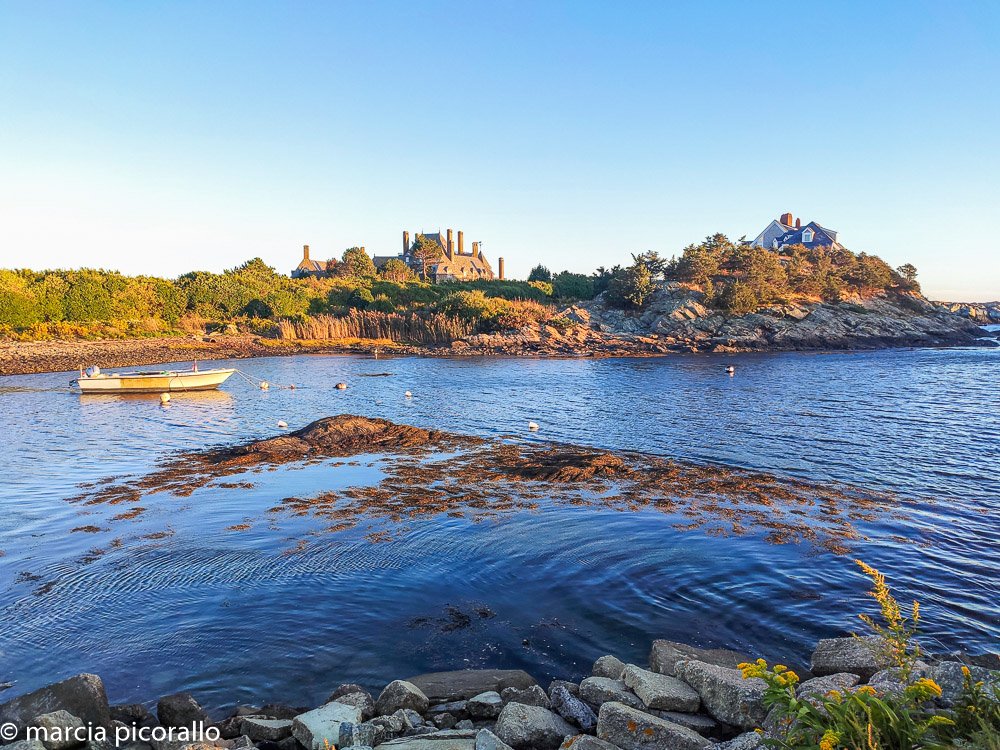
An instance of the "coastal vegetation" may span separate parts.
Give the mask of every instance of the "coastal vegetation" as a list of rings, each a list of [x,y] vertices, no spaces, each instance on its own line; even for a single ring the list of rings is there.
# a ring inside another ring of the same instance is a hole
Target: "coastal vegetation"
[[[406,342],[440,341],[441,315],[452,319],[453,336],[514,330],[543,322],[562,327],[567,320],[557,314],[558,307],[602,295],[606,306],[640,311],[662,281],[679,283],[700,294],[705,305],[737,317],[767,306],[803,301],[839,303],[877,295],[891,295],[903,301],[919,289],[916,269],[909,263],[895,270],[876,256],[840,248],[795,246],[778,251],[766,250],[716,234],[668,259],[652,251],[632,255],[630,266],[600,267],[590,275],[565,271],[554,273],[542,264],[532,269],[526,281],[502,280],[426,283],[403,261],[391,260],[378,269],[363,248],[353,247],[327,263],[327,275],[290,279],[256,258],[222,273],[194,271],[172,280],[93,269],[42,271],[0,269],[0,336],[24,340],[63,338],[129,338],[180,332],[204,332],[231,328],[277,338],[309,327],[309,318],[328,316],[365,320],[366,326],[380,315],[403,316],[378,323],[388,330],[407,330],[415,337]]]

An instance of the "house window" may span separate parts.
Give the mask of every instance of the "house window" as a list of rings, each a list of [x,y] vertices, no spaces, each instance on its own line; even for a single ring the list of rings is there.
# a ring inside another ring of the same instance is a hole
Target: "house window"
[[[809,243],[813,242],[814,238],[814,231],[810,229],[803,230],[802,239],[803,243]]]

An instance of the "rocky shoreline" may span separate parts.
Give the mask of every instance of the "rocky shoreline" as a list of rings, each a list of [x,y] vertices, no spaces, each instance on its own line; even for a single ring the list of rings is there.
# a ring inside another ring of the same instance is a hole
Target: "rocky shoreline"
[[[154,704],[109,705],[103,683],[97,675],[81,674],[0,704],[0,718],[8,750],[109,750],[114,747],[142,750],[327,750],[331,747],[385,750],[644,750],[749,750],[763,745],[765,737],[780,731],[764,703],[765,682],[758,678],[745,678],[737,666],[751,657],[728,649],[705,649],[664,639],[653,642],[647,666],[626,664],[610,654],[597,659],[589,676],[579,681],[553,680],[545,690],[523,670],[487,669],[429,673],[392,681],[376,693],[354,682],[337,685],[322,704],[314,708],[272,704],[237,707],[223,718],[212,718],[189,692],[162,697]],[[820,640],[796,693],[801,697],[853,690],[867,684],[879,694],[903,690],[894,670],[885,668],[868,639],[848,637]],[[978,657],[927,657],[915,666],[919,675],[934,680],[942,689],[934,704],[946,709],[960,696],[965,668],[972,670],[973,679],[1000,684],[1000,656],[992,654]]]
[[[746,315],[730,316],[706,304],[702,291],[673,282],[662,284],[639,311],[625,311],[607,306],[602,297],[567,308],[548,324],[537,324],[514,331],[474,334],[446,345],[420,346],[374,340],[308,341],[264,338],[247,334],[220,334],[86,341],[0,341],[0,375],[74,371],[90,364],[113,368],[193,360],[231,359],[302,354],[333,354],[455,356],[641,357],[680,352],[802,351],[873,349],[901,347],[979,346],[997,343],[969,315],[916,295],[860,297],[835,304],[803,301],[767,307]]]

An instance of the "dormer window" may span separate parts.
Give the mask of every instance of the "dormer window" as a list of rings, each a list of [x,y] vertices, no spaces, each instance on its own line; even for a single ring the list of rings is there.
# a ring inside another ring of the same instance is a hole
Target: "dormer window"
[[[813,242],[815,234],[812,229],[807,228],[803,231],[802,236],[802,241],[804,244]]]

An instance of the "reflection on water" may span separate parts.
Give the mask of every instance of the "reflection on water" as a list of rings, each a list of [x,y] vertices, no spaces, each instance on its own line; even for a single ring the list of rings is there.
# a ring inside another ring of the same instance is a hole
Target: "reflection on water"
[[[67,502],[83,483],[143,475],[173,453],[274,435],[279,419],[296,428],[322,415],[353,413],[489,437],[509,434],[746,467],[819,482],[838,482],[899,494],[905,512],[856,521],[864,536],[852,550],[885,571],[903,596],[922,599],[931,649],[986,649],[1000,637],[996,606],[1000,560],[996,431],[1000,356],[994,349],[815,355],[726,355],[738,365],[736,377],[723,376],[719,358],[683,356],[646,360],[378,360],[322,356],[244,360],[238,367],[274,383],[296,383],[296,390],[259,391],[243,381],[227,382],[222,391],[174,395],[168,408],[149,396],[79,397],[65,389],[66,374],[0,378],[0,410],[9,443],[0,460],[5,481],[0,490],[0,676],[15,682],[7,697],[81,670],[104,675],[113,700],[145,700],[182,688],[199,691],[209,705],[277,699],[306,704],[323,699],[333,684],[351,679],[377,686],[388,679],[428,669],[486,665],[525,667],[537,676],[579,675],[603,652],[641,661],[655,636],[740,648],[801,663],[814,639],[853,628],[865,585],[846,558],[799,545],[769,545],[758,535],[722,538],[677,530],[679,519],[655,509],[568,505],[543,496],[501,518],[445,513],[416,519],[376,517],[329,535],[327,519],[272,510],[286,499],[377,483],[385,474],[374,456],[242,474],[184,495],[162,491],[114,506]],[[391,540],[373,545],[368,539],[383,530]],[[525,431],[529,419],[542,425],[538,435]]]

